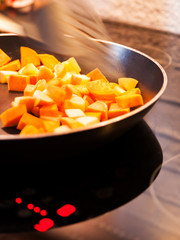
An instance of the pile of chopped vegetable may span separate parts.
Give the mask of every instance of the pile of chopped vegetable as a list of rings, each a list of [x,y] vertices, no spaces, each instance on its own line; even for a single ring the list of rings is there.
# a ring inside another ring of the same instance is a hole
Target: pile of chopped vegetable
[[[0,117],[3,127],[16,127],[22,135],[42,133],[53,132],[58,133],[67,132],[73,129],[87,126],[101,122],[130,112],[135,107],[143,105],[143,100],[140,89],[137,88],[138,80],[131,78],[119,78],[117,83],[108,81],[101,71],[97,68],[86,74],[81,74],[81,68],[73,56],[65,61],[61,62],[54,56],[50,54],[39,54],[34,50],[28,47],[20,46],[20,59],[13,60],[0,48],[0,83],[7,83],[9,91],[22,92],[22,96],[15,97],[10,108],[1,113]]]

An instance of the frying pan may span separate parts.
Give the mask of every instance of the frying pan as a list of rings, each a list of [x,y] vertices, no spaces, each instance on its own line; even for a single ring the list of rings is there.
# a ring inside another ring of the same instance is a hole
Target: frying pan
[[[113,61],[122,68],[126,77],[132,77],[139,80],[139,88],[141,89],[144,101],[144,105],[135,109],[126,115],[120,116],[83,129],[73,130],[69,133],[61,134],[56,134],[52,133],[48,134],[41,134],[30,136],[20,136],[15,128],[4,129],[0,124],[0,146],[1,156],[6,156],[6,163],[12,162],[11,163],[24,161],[24,159],[32,161],[48,160],[53,159],[53,156],[57,156],[61,159],[78,154],[79,152],[91,150],[93,148],[103,144],[122,135],[138,122],[151,108],[165,91],[167,84],[167,77],[165,72],[161,66],[158,63],[148,56],[140,52],[126,46],[107,41],[98,40],[108,48],[107,56]],[[0,35],[0,47],[13,59],[19,58],[19,52],[20,46],[27,46],[32,48],[39,53],[47,53],[42,44],[32,39],[10,34]],[[22,94],[8,92],[6,84],[0,84],[0,113],[9,108],[12,100],[17,96]],[[94,57],[94,67],[103,67],[104,74],[112,81],[117,81],[119,74],[117,70],[109,74],[108,67],[109,62],[96,63],[97,56]],[[77,57],[78,62],[82,68],[82,72],[85,73],[93,69],[88,69],[87,66],[83,66],[83,59]],[[53,53],[60,61],[65,60],[69,57]]]

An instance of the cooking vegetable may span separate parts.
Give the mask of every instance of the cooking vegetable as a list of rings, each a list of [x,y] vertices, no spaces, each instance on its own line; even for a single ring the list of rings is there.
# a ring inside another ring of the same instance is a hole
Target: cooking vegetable
[[[20,63],[19,59],[17,59],[15,60],[10,62],[0,67],[0,70],[12,71],[16,71],[20,69],[21,66]]]
[[[0,51],[0,67],[8,63],[11,59],[1,48]]]
[[[23,92],[24,96],[15,97],[11,107],[2,113],[0,117],[3,127],[10,127],[14,126],[19,130],[21,135],[45,133],[49,132],[62,133],[69,131],[73,129],[86,127],[116,117],[129,113],[133,108],[143,105],[143,100],[141,91],[137,86],[138,80],[131,78],[119,78],[117,83],[109,82],[102,72],[97,68],[86,74],[81,74],[81,69],[74,56],[65,61],[61,62],[52,55],[48,54],[39,54],[31,48],[21,46],[20,50],[21,62],[21,68],[13,71],[0,71],[0,83],[8,83],[8,91],[18,91]],[[9,62],[11,57],[6,57],[3,51],[3,55],[6,59],[4,67],[13,66],[13,61]]]

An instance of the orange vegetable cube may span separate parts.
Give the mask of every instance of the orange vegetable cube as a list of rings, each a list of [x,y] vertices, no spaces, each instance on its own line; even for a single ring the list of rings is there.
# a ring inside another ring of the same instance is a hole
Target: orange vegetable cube
[[[8,85],[8,90],[11,91],[24,91],[27,85],[28,83],[29,85],[29,77],[25,75],[11,75],[9,76]]]
[[[35,86],[35,89],[40,91],[44,91],[46,89],[47,85],[46,80],[44,79],[40,80],[38,80]]]
[[[67,117],[62,117],[61,120],[62,125],[66,125],[70,128],[73,129],[85,126],[83,124],[79,122],[75,119]]]
[[[55,65],[59,63],[59,60],[54,56],[50,54],[39,54],[39,57],[43,65],[52,70],[53,72]]]
[[[36,89],[36,86],[31,84],[27,84],[24,90],[24,96],[33,96],[34,93]]]
[[[81,97],[82,95],[81,94],[75,86],[71,84],[66,84],[65,86],[66,94],[66,98],[69,98],[73,95],[71,94],[75,94]]]
[[[25,113],[24,113],[19,121],[18,126],[17,124],[17,129],[21,130],[27,125],[32,125],[37,128],[40,129],[38,128],[43,128],[44,130],[44,127],[43,120],[37,117],[32,115],[33,114]]]
[[[141,95],[139,94],[126,94],[116,97],[116,101],[120,107],[124,108],[128,108],[135,107],[143,105],[143,99]]]
[[[33,106],[32,111],[31,110],[32,114],[33,114],[38,117],[40,117],[40,106]]]
[[[65,76],[66,72],[66,70],[65,65],[59,62],[59,63],[55,65],[54,69],[56,78],[63,78]]]
[[[96,80],[88,82],[86,85],[89,91],[92,95],[93,96],[98,100],[110,100],[115,99],[116,95],[116,93],[111,87],[108,82],[105,81],[101,79],[100,80]]]
[[[91,104],[87,107],[87,111],[92,112],[100,112],[101,114],[101,121],[104,121],[108,119],[108,108],[106,104],[104,102],[100,101],[97,101]]]
[[[139,82],[135,79],[131,78],[119,78],[118,81],[120,87],[126,90],[129,90],[135,88],[138,83]]]
[[[40,65],[40,58],[36,51],[28,47],[22,46],[20,48],[21,67],[23,67],[29,63],[35,64],[33,65],[36,66],[36,67]]]
[[[122,108],[116,103],[112,103],[110,106],[108,113],[108,118],[110,119],[124,114],[130,112],[130,108]]]
[[[38,80],[45,79],[46,81],[50,81],[49,80],[54,78],[54,74],[51,69],[45,66],[41,66],[39,69],[38,78]]]
[[[12,127],[17,125],[23,114],[27,112],[26,106],[24,105],[18,105],[20,106],[10,108],[3,112],[0,116],[2,123],[3,127]]]
[[[65,66],[66,69],[66,72],[73,72],[79,74],[81,70],[81,69],[79,65],[74,57],[72,57],[67,60],[61,63]]]
[[[27,109],[27,112],[31,112],[33,107],[34,107],[35,102],[35,98],[34,98],[30,96],[23,96],[19,97],[16,97],[12,103],[12,106],[15,107],[22,105],[25,105]]]
[[[47,94],[50,98],[54,100],[55,103],[59,106],[61,106],[62,102],[64,102],[66,94],[66,92],[63,88],[51,85],[48,85],[47,88]]]
[[[64,102],[64,109],[81,109],[84,113],[85,109],[85,100],[81,97],[74,94],[71,95],[73,96],[69,99],[66,99]]]
[[[1,48],[0,51],[0,67],[8,63],[11,59]]]
[[[20,135],[29,135],[43,133],[45,132],[43,128],[37,128],[34,126],[29,124],[27,125],[21,130]]]
[[[49,121],[51,120],[47,121],[49,120],[44,120],[43,122],[45,131],[48,132],[54,132],[55,129],[60,126],[60,122],[58,121]]]
[[[0,70],[13,71],[18,71],[19,70],[21,66],[20,67],[20,63],[19,59],[15,59],[17,60],[14,60],[0,67]]]
[[[41,119],[55,121],[59,121],[61,116],[59,110],[58,112],[58,108],[56,104],[51,104],[53,105],[46,105],[41,107],[39,113]]]
[[[91,78],[92,81],[96,80],[103,79],[107,82],[109,82],[102,72],[101,72],[99,68],[96,68],[87,74],[86,75],[86,76]]]
[[[90,81],[91,79],[91,78],[85,75],[81,74],[72,74],[71,80],[71,84],[76,85],[84,84]]]

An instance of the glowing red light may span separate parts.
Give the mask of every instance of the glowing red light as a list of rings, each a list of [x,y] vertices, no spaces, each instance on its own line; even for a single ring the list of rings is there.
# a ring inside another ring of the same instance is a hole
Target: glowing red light
[[[27,206],[27,207],[29,210],[33,210],[34,206],[33,204],[29,203]]]
[[[40,220],[39,223],[34,225],[34,229],[35,229],[40,232],[44,232],[53,227],[54,225],[54,221],[52,219],[48,218],[44,218]]]
[[[22,203],[22,199],[20,198],[16,198],[15,201],[17,204],[21,204]]]
[[[34,211],[35,213],[39,213],[40,211],[40,209],[37,205],[35,208],[34,206]]]
[[[74,206],[70,204],[67,204],[63,206],[57,210],[57,214],[61,216],[62,217],[67,217],[74,213],[76,210],[75,206]]]
[[[46,216],[47,215],[47,211],[43,209],[43,210],[40,211],[40,213],[42,216]]]

